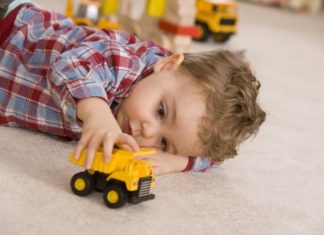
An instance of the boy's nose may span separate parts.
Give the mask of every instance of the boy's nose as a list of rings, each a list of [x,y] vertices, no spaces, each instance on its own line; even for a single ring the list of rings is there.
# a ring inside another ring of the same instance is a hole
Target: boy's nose
[[[142,125],[142,136],[145,138],[151,138],[157,135],[158,130],[157,126],[152,123],[147,122],[143,122]]]

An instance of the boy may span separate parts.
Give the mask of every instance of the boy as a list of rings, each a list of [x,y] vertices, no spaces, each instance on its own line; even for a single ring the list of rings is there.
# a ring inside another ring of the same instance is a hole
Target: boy
[[[40,9],[30,4],[19,4],[15,1],[9,5],[0,24],[0,125],[20,126],[67,138],[79,140],[73,154],[77,160],[82,150],[87,149],[86,169],[91,166],[95,150],[102,145],[104,150],[104,160],[108,161],[114,145],[132,151],[138,151],[140,147],[149,147],[157,149],[158,153],[144,158],[152,161],[157,174],[187,170],[202,170],[237,154],[237,148],[240,143],[257,132],[266,115],[256,102],[259,87],[259,83],[252,74],[248,65],[237,55],[228,51],[215,51],[191,54],[174,54],[150,41],[141,41],[134,36],[127,33],[108,30],[97,30],[73,25],[72,21],[59,14]],[[209,156],[199,158],[195,156]]]

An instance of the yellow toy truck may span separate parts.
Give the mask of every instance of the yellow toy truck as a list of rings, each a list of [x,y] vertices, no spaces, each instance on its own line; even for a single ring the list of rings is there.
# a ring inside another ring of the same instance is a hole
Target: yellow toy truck
[[[76,25],[84,26],[88,26],[93,28],[102,29],[119,29],[121,28],[116,19],[112,20],[115,16],[117,11],[118,4],[118,0],[80,0],[80,4],[75,15],[74,12],[74,0],[67,0],[66,5],[65,15],[73,20]]]
[[[134,153],[118,149],[114,149],[112,153],[111,159],[108,163],[103,161],[103,150],[99,149],[96,153],[91,169],[75,174],[72,178],[70,183],[72,191],[79,196],[85,196],[89,194],[94,190],[101,192],[103,192],[103,198],[106,205],[110,208],[118,208],[123,206],[127,202],[135,204],[155,198],[155,194],[150,194],[150,190],[155,184],[155,177],[151,163],[147,161],[135,159],[136,156],[154,154],[154,150],[142,148],[140,152]],[[83,167],[85,162],[86,155],[86,151],[83,151],[78,161],[74,159],[73,155],[69,156],[69,161],[79,166]]]
[[[231,36],[237,32],[238,11],[238,7],[237,3],[232,0],[197,0],[196,5],[197,9],[196,16],[196,26],[200,27],[200,31],[199,35],[194,38],[194,40],[201,41],[207,41],[210,36],[212,35],[215,41],[222,43],[227,41]]]

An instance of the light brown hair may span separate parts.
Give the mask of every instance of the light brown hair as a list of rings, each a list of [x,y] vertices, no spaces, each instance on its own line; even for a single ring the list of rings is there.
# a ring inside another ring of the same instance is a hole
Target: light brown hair
[[[265,121],[265,113],[261,108],[257,102],[257,98],[260,85],[251,71],[250,66],[244,60],[241,54],[231,52],[227,50],[217,50],[206,52],[184,54],[184,60],[180,67],[180,71],[188,75],[202,85],[204,93],[206,96],[206,116],[202,118],[200,125],[199,137],[203,143],[203,155],[208,156],[217,161],[222,161],[228,158],[232,158],[237,154],[238,145],[251,136],[256,134],[260,126]]]

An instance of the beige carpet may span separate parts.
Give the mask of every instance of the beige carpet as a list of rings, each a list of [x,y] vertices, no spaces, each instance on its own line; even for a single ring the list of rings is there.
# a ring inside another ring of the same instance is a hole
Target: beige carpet
[[[241,3],[240,33],[227,44],[228,48],[240,50],[244,49],[262,83],[262,88],[260,100],[268,114],[267,120],[258,137],[241,147],[239,156],[206,173],[181,173],[159,177],[154,191],[157,199],[137,205],[128,205],[119,210],[110,210],[103,205],[102,195],[98,193],[93,194],[86,198],[80,198],[71,193],[69,186],[70,177],[79,169],[67,162],[67,157],[73,148],[73,144],[64,143],[41,134],[14,128],[0,127],[0,234],[79,234],[219,234],[324,234],[324,140],[323,136],[324,126],[324,15],[313,16]],[[38,0],[45,6],[58,10],[63,9],[64,0],[50,1]],[[206,44],[194,44],[192,50],[205,50],[219,47],[211,42]]]

